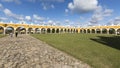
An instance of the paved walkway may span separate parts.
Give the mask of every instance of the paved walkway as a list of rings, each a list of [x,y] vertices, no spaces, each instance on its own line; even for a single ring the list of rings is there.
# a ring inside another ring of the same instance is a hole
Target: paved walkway
[[[87,64],[83,63],[72,57],[52,47],[43,42],[42,42],[39,40],[30,36],[31,35],[20,35],[16,38],[17,37],[12,37],[12,38],[8,36],[3,38],[0,38],[0,68],[90,68]]]

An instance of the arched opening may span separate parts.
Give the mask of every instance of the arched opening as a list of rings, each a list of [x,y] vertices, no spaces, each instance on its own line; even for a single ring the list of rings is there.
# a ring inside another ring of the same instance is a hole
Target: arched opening
[[[65,34],[67,30],[65,28],[64,30]]]
[[[83,29],[83,33],[86,33],[86,31],[87,30]]]
[[[97,34],[101,33],[100,29],[96,29],[96,33],[99,33]]]
[[[90,33],[90,29],[87,29],[87,33]]]
[[[120,35],[120,28],[118,29],[117,30],[117,35]]]
[[[5,35],[6,34],[14,33],[14,28],[12,27],[7,27],[5,31]]]
[[[73,33],[73,29],[72,28],[70,32]]]
[[[94,33],[95,33],[95,29],[92,29],[91,32]]]
[[[47,33],[51,33],[51,29],[49,27],[47,30]]]
[[[59,28],[57,28],[56,31],[56,33],[59,33]]]
[[[105,28],[102,29],[102,34],[107,34],[107,29]]]
[[[52,31],[52,33],[55,33],[55,28],[53,28]]]
[[[63,33],[63,29],[62,30],[61,28],[60,33]]]
[[[80,29],[80,33],[82,33],[82,29]]]
[[[3,34],[4,32],[4,28],[0,26],[0,34]]]
[[[39,28],[35,28],[35,33],[39,34],[40,33],[40,29]]]
[[[42,34],[45,34],[46,30],[45,28],[42,28],[41,31]]]
[[[114,28],[110,28],[109,30],[109,34],[115,34],[115,29]]]
[[[76,33],[78,33],[78,29],[76,29]]]
[[[28,28],[28,34],[33,34],[33,28]]]
[[[23,27],[19,27],[15,30],[20,34],[25,34],[26,33],[26,29]]]
[[[68,34],[70,31],[70,29],[68,29]]]

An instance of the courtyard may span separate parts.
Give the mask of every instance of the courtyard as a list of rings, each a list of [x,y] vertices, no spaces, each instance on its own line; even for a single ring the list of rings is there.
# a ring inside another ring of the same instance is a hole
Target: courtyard
[[[32,35],[19,34],[17,38],[8,36],[3,37],[1,37],[5,35],[0,35],[0,68],[31,68],[57,68],[92,68],[119,68],[120,66],[120,45],[120,37],[119,35],[97,34],[86,34],[70,33],[72,34],[67,33],[63,33],[61,34],[30,34]]]

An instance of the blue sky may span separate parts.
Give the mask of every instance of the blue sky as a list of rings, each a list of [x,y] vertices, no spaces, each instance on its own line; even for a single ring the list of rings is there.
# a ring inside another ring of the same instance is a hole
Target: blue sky
[[[120,4],[120,0],[0,0],[0,21],[4,22],[8,22],[19,23],[23,22],[29,24],[49,25],[55,25],[70,26],[83,27],[88,26],[105,25],[119,25],[120,23],[120,7],[119,9]]]

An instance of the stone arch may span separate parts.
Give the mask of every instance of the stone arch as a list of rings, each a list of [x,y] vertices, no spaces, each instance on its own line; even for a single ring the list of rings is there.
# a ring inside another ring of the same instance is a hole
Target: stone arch
[[[5,34],[15,33],[14,32],[14,28],[10,26],[8,26],[5,30]]]
[[[67,30],[68,29],[64,29],[65,34]]]
[[[55,33],[55,28],[52,28],[52,33]]]
[[[86,29],[83,29],[83,33],[86,33],[87,32]]]
[[[56,33],[59,33],[59,28],[57,28],[56,31]]]
[[[73,29],[72,28],[70,32],[73,33]]]
[[[66,30],[69,32],[67,33],[70,33],[70,29]]]
[[[117,35],[120,35],[120,28],[118,29],[117,30]]]
[[[107,29],[105,28],[102,29],[102,34],[107,34]]]
[[[84,30],[80,29],[80,33],[84,32],[82,31]]]
[[[0,26],[0,34],[3,34],[4,32],[4,27]]]
[[[92,28],[91,33],[95,33],[95,29],[93,29]]]
[[[76,29],[76,33],[78,33],[78,29]]]
[[[96,30],[96,34],[97,32],[98,34],[102,32],[101,31],[98,27]]]
[[[45,28],[41,28],[41,33],[44,34],[46,33],[46,29]]]
[[[109,34],[115,34],[115,29],[114,28],[110,28],[109,30]]]
[[[87,29],[87,33],[90,33],[90,29]]]
[[[28,28],[28,34],[33,34],[33,28],[29,27],[31,28]]]
[[[60,32],[63,33],[63,29],[60,29]]]
[[[35,33],[39,34],[40,33],[40,29],[39,28],[35,28]]]
[[[51,29],[49,28],[47,28],[47,33],[51,33]]]
[[[16,31],[21,34],[25,34],[26,33],[26,29],[23,27],[18,27],[17,26]]]

